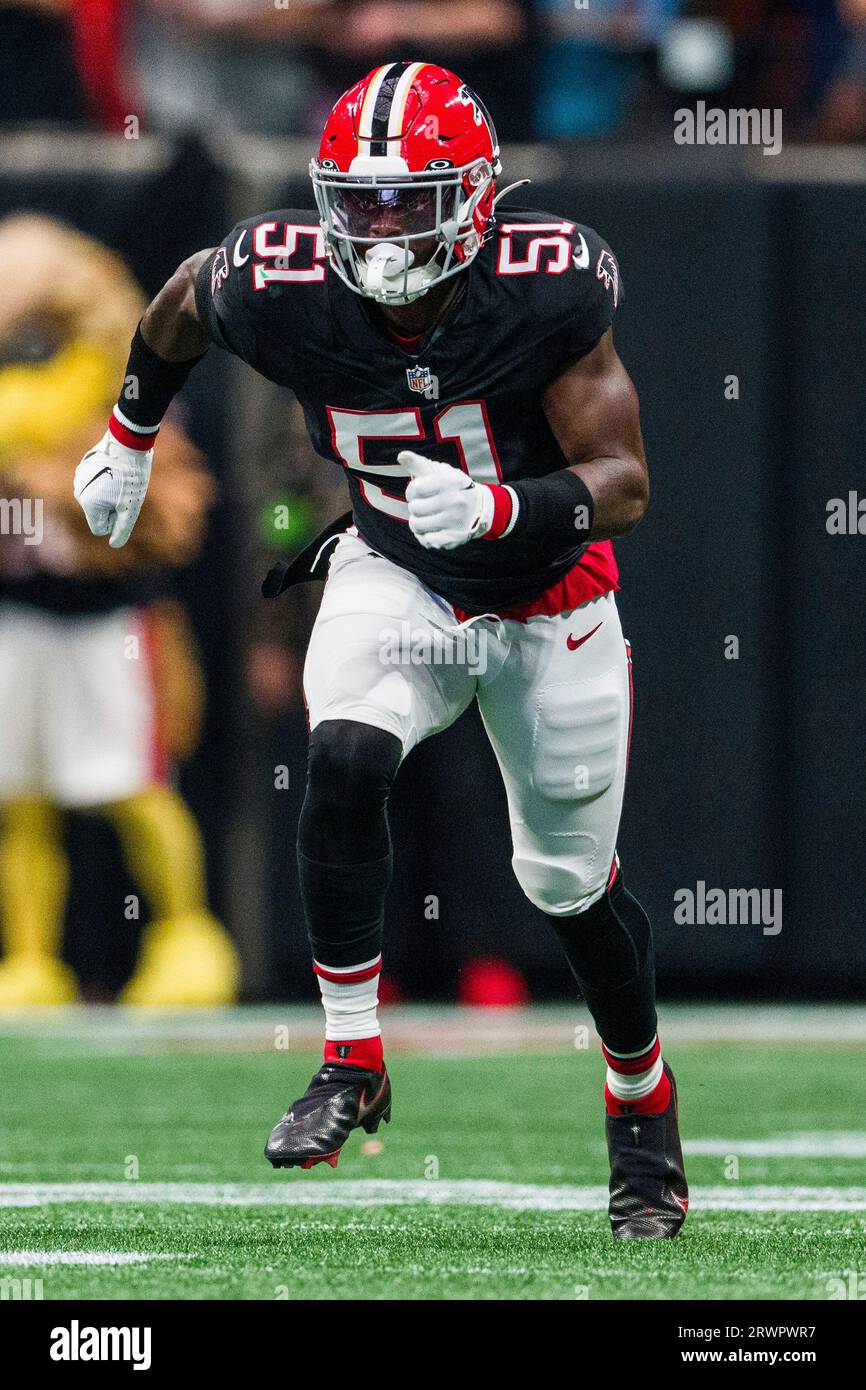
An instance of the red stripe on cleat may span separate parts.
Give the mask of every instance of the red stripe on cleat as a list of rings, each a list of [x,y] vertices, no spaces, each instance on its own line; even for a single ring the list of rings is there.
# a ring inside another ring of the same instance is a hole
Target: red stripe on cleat
[[[327,1163],[333,1168],[337,1167],[340,1151],[340,1149],[330,1154],[312,1157],[304,1161],[300,1166],[303,1169],[311,1169],[316,1163]]]

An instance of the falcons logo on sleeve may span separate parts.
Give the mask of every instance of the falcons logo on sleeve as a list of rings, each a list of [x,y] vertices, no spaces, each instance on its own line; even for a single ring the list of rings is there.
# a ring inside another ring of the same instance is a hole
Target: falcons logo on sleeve
[[[619,277],[618,266],[615,258],[610,250],[604,249],[600,254],[597,265],[596,277],[604,282],[605,288],[613,294],[614,306],[618,307],[619,283]]]
[[[212,296],[215,296],[221,284],[228,278],[229,272],[229,268],[226,248],[222,245],[218,250],[213,262],[211,278],[211,288]]]

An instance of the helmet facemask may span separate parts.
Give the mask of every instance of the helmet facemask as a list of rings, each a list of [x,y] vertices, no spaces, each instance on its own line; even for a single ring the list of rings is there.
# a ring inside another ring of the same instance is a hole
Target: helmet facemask
[[[496,171],[489,161],[482,158],[460,167],[411,173],[403,158],[393,156],[355,157],[348,175],[328,166],[330,161],[311,161],[310,172],[324,236],[334,271],[352,291],[383,304],[407,304],[420,297],[434,285],[467,268],[483,244],[475,217],[480,204],[492,199]]]

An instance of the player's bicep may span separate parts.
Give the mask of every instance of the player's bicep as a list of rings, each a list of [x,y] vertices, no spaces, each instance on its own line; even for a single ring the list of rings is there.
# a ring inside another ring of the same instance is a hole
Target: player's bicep
[[[612,329],[607,329],[592,349],[571,364],[544,389],[543,408],[557,441],[570,464],[576,464],[598,458],[628,456],[639,457],[645,463],[639,416],[639,404],[636,390],[614,346]]]
[[[640,427],[637,392],[613,345],[612,330],[608,330],[594,347],[570,366],[545,389],[543,405],[552,430],[569,464],[589,488],[594,502],[592,539],[604,539],[627,532],[643,517],[649,498],[648,473]]]
[[[182,276],[184,281],[184,311],[191,321],[201,323],[196,298],[196,283],[199,272],[212,256],[216,248],[210,246],[195,253],[184,262],[179,269],[178,274]]]
[[[141,331],[146,343],[157,355],[170,362],[180,362],[198,356],[206,350],[211,340],[207,327],[200,321],[195,300],[195,280],[198,269],[211,253],[208,249],[193,255],[181,264],[148,307],[142,320]]]
[[[204,344],[207,333],[207,326],[202,321],[198,312],[195,289],[198,272],[213,253],[214,248],[206,248],[195,253],[183,262],[176,273],[180,298],[179,307],[179,315],[191,338],[196,337],[200,344]]]

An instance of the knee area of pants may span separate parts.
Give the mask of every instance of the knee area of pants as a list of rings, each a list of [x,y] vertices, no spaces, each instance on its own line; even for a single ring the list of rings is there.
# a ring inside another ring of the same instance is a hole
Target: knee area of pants
[[[535,790],[549,800],[570,802],[590,800],[604,792],[613,782],[621,765],[624,721],[625,716],[623,700],[619,691],[613,688],[588,696],[586,691],[570,683],[557,683],[545,688],[540,698],[532,751],[531,776]]]
[[[581,873],[573,868],[534,861],[524,861],[515,856],[513,867],[518,882],[525,896],[535,907],[552,917],[573,918],[590,910],[605,894],[606,874],[599,876]]]
[[[386,797],[398,768],[402,749],[396,737],[377,728],[351,721],[327,721],[317,726],[311,735],[308,759],[308,781],[310,788],[319,799],[331,801],[344,808],[348,805],[362,806]]]

